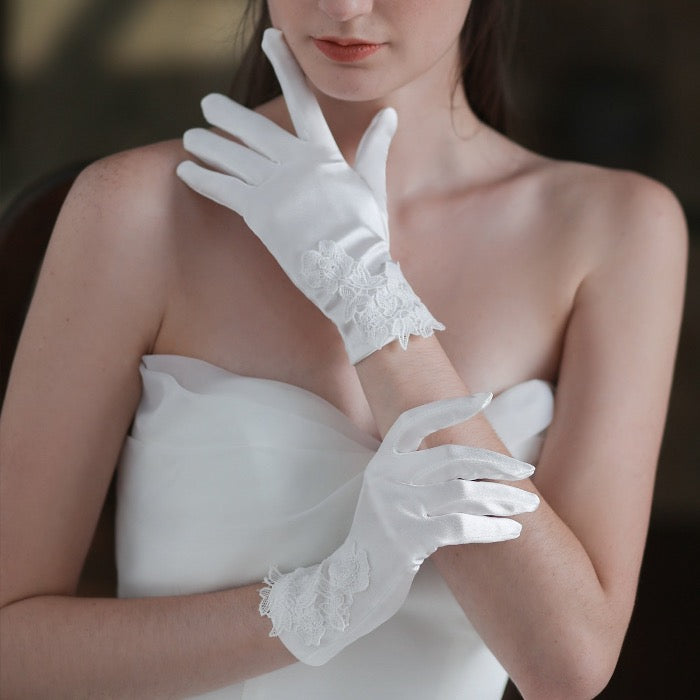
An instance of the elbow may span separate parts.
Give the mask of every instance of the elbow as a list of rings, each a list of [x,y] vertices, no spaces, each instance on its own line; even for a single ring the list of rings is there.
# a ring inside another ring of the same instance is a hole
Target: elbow
[[[569,674],[543,683],[539,682],[533,690],[522,690],[522,697],[526,700],[592,700],[600,695],[608,684],[612,675],[603,671]]]
[[[543,664],[536,664],[518,680],[514,680],[524,700],[591,700],[601,694],[610,681],[618,661],[621,644],[608,644],[599,638],[588,644],[580,643],[559,654],[545,668]]]

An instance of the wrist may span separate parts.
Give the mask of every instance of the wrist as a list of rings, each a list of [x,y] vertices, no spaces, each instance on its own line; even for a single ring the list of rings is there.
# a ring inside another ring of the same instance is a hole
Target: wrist
[[[347,541],[319,564],[308,567],[300,567],[288,573],[281,573],[273,566],[264,581],[267,586],[259,590],[260,599],[259,608],[260,615],[269,617],[273,625],[268,636],[276,636],[298,660],[315,665],[310,659],[314,657],[326,660],[332,656],[325,647],[336,645],[350,625],[350,618],[354,595],[367,589],[370,581],[370,570],[366,552],[355,543]]]
[[[397,342],[392,342],[362,360],[355,367],[381,434],[385,433],[401,413],[411,408],[437,400],[464,396],[470,393],[447,357],[436,335],[434,335],[426,338],[418,337],[412,338],[405,351]]]
[[[444,330],[444,326],[434,318],[406,280],[398,264],[389,258],[388,250],[376,245],[355,259],[342,246],[331,240],[322,240],[317,250],[308,250],[303,254],[299,285],[302,290],[337,326],[343,338],[350,361],[355,364],[394,340],[398,340],[402,348],[407,349],[410,336],[429,337],[437,330]]]

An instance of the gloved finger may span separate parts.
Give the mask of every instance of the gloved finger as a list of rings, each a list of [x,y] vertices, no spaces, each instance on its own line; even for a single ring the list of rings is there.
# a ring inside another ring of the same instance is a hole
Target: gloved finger
[[[389,148],[397,127],[397,112],[392,108],[386,108],[377,113],[363,135],[357,149],[354,169],[360,175],[370,188],[378,202],[386,209],[386,165]]]
[[[399,416],[388,432],[384,439],[384,443],[392,446],[395,451],[402,452],[415,451],[426,436],[436,431],[465,421],[477,414],[491,401],[492,393],[476,393],[468,396],[439,400],[407,410]]]
[[[206,129],[195,128],[186,131],[183,137],[183,145],[186,150],[208,165],[230,175],[234,175],[248,184],[257,185],[269,177],[276,166],[273,162],[249,148],[234,142],[227,138],[218,135]]]
[[[204,168],[191,161],[183,161],[177,166],[176,175],[191,188],[200,194],[244,216],[245,202],[249,199],[252,188],[237,178]]]
[[[403,480],[417,485],[442,482],[452,479],[483,479],[516,480],[527,478],[535,472],[534,466],[502,453],[481,448],[455,444],[450,444],[399,455],[396,461],[398,475],[404,474]]]
[[[498,516],[509,516],[533,511],[539,506],[539,499],[536,494],[511,486],[497,483],[456,480],[449,482],[427,486],[412,487],[416,499],[429,517],[454,513],[461,513],[471,515]]]
[[[519,537],[522,527],[518,522],[507,518],[501,518],[455,513],[450,514],[433,516],[425,519],[421,524],[425,526],[425,545],[434,547],[429,553],[442,546],[475,543],[488,543],[509,540]]]
[[[316,98],[306,82],[306,78],[286,42],[281,31],[274,28],[267,28],[263,34],[262,48],[270,61],[281,86],[289,113],[298,137],[304,141],[320,144],[337,150],[337,146]]]
[[[251,148],[272,160],[279,161],[287,159],[298,148],[298,139],[266,117],[247,108],[220,94],[213,93],[204,97],[201,102],[203,115],[210,124],[219,128],[234,136]]]

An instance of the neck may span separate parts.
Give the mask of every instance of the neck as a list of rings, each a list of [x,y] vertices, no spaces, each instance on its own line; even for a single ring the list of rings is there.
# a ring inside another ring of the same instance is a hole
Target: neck
[[[484,126],[472,112],[460,83],[455,87],[452,70],[445,70],[444,66],[436,65],[433,70],[379,100],[367,102],[356,102],[335,99],[316,91],[316,95],[340,149],[348,162],[352,163],[361,137],[374,115],[381,109],[388,106],[394,107],[399,115],[398,128],[391,146],[387,168],[387,187],[389,199],[397,201],[453,183],[456,176],[463,175],[468,153],[475,145]]]

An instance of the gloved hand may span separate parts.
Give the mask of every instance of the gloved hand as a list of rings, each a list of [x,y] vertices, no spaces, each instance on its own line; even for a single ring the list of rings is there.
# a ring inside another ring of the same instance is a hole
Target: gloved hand
[[[391,107],[379,112],[366,130],[358,148],[354,168],[346,162],[336,144],[313,93],[279,30],[267,29],[262,44],[278,76],[297,135],[292,135],[266,118],[220,95],[210,94],[201,101],[206,121],[241,140],[244,146],[204,129],[187,130],[183,140],[185,149],[216,170],[207,169],[187,160],[177,167],[177,175],[195,191],[239,213],[280,264],[295,285],[333,321],[339,329],[352,365],[397,338],[405,350],[410,333],[426,337],[445,327],[434,318],[407,283],[398,264],[390,259],[386,201],[385,170],[389,146],[396,128],[397,115]]]
[[[270,617],[274,626],[269,636],[278,636],[295,657],[310,665],[322,665],[349,644],[375,629],[397,612],[405,600],[413,580],[423,561],[442,545],[496,542],[518,537],[521,527],[518,522],[502,517],[535,510],[540,502],[535,494],[510,486],[477,479],[519,480],[532,475],[534,467],[507,456],[479,448],[451,444],[417,451],[424,436],[472,417],[489,403],[491,394],[475,395],[438,401],[404,411],[390,429],[366,469],[354,517],[347,539],[338,549],[319,564],[282,574],[273,567],[261,592],[260,614]]]

